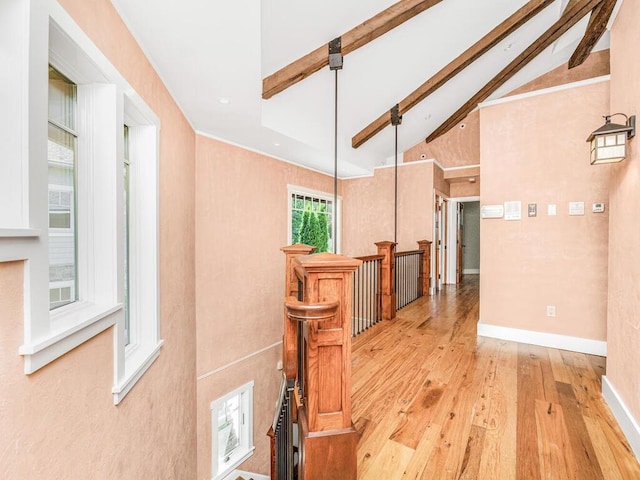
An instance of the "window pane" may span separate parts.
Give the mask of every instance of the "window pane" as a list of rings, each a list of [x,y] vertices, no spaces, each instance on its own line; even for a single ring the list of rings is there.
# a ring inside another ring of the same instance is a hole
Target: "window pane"
[[[71,229],[71,215],[70,211],[62,212],[49,211],[49,228],[58,228]]]
[[[291,243],[301,243],[318,247],[316,252],[320,252],[333,251],[333,242],[332,221],[333,203],[330,199],[292,193],[291,224]]]
[[[58,124],[71,130],[76,130],[76,85],[70,81],[61,74],[51,67],[49,67],[49,120]]]
[[[49,222],[49,270],[50,292],[50,310],[66,305],[77,300],[77,236],[75,216],[76,208],[76,150],[77,138],[72,132],[62,127],[66,126],[71,129],[75,126],[75,86],[50,67],[49,110],[51,118],[57,124],[49,123],[48,130],[48,200]],[[60,283],[73,286],[59,287]]]
[[[131,344],[130,315],[130,175],[129,152],[129,128],[125,124],[124,129],[124,214],[124,242],[125,246],[124,251],[124,303],[125,325],[125,345]]]
[[[221,466],[228,462],[232,453],[237,449],[240,444],[240,410],[239,406],[240,394],[227,400],[221,407],[218,413],[218,434],[219,456],[218,461]]]

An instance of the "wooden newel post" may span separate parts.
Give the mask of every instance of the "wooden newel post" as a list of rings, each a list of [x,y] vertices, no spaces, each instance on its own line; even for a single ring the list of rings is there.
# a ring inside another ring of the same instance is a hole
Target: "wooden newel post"
[[[284,318],[283,335],[283,348],[282,353],[283,371],[288,379],[294,379],[297,372],[297,352],[298,330],[298,324],[289,320],[285,312]],[[280,248],[286,254],[285,273],[285,298],[292,296],[298,299],[298,279],[295,270],[295,265],[294,260],[299,257],[311,254],[317,247],[300,244],[296,244]]]
[[[423,252],[422,261],[421,271],[419,280],[420,284],[420,291],[422,296],[426,296],[430,294],[430,278],[431,264],[430,260],[431,254],[431,242],[426,240],[422,240],[417,242],[420,250]]]
[[[382,262],[380,283],[381,281],[381,291],[382,299],[381,303],[382,309],[382,320],[394,320],[396,313],[396,303],[395,280],[394,276],[395,268],[395,251],[396,243],[389,241],[375,242],[376,247],[377,245],[379,255],[384,255]]]
[[[327,253],[298,257],[294,262],[304,277],[303,303],[289,300],[286,307],[289,318],[300,322],[303,328],[304,374],[303,403],[298,412],[298,421],[300,432],[300,449],[299,480],[357,480],[357,446],[358,436],[351,419],[351,330],[353,273],[362,262],[345,256]]]
[[[314,252],[317,247],[301,244],[295,244],[290,246],[282,247],[281,251],[285,253],[286,257],[285,262],[285,298],[292,296],[297,298],[298,288],[298,280],[295,271],[295,267],[294,260],[299,257],[308,255]]]

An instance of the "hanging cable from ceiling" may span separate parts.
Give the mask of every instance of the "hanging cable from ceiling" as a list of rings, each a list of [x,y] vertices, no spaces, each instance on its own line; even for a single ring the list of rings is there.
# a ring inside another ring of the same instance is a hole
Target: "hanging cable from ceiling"
[[[398,215],[398,127],[402,121],[402,117],[399,113],[399,103],[390,109],[391,123],[394,127],[395,137],[395,145],[394,149],[395,153],[394,174],[394,242],[397,243]]]
[[[343,68],[343,57],[341,49],[341,37],[338,37],[328,43],[329,55],[329,66],[335,73],[334,108],[334,196],[332,212],[332,226],[333,248],[333,253],[337,253],[337,218],[338,174],[338,97],[338,71]]]

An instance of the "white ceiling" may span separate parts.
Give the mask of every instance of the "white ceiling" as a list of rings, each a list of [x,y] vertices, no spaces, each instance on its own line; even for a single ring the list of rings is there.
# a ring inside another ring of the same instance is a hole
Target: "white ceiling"
[[[327,67],[268,100],[261,99],[262,78],[342,34],[393,4],[396,0],[325,1],[315,2],[296,0],[246,0],[220,1],[206,0],[111,0],[196,131],[279,158],[332,174],[334,153],[334,73]],[[339,176],[345,178],[369,173],[394,155],[393,127],[388,127],[358,149],[351,148],[351,137],[402,99],[524,4],[528,0],[443,0],[442,2],[369,44],[344,57],[344,68],[339,73],[338,144]],[[406,150],[426,137],[559,18],[567,0],[556,0],[553,4],[405,115],[399,130],[399,151]],[[497,98],[544,73],[567,62],[587,26],[585,18],[490,97]],[[608,32],[595,49],[608,48]]]

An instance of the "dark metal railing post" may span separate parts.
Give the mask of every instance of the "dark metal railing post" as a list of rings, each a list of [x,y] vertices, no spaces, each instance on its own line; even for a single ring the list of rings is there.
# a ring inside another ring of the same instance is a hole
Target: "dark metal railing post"
[[[355,336],[376,324],[381,318],[381,310],[380,306],[381,298],[381,283],[380,278],[383,255],[374,255],[365,257],[357,257],[364,263],[355,270],[353,278],[352,321],[352,336]]]
[[[398,310],[404,307],[418,298],[422,295],[421,283],[424,277],[422,269],[423,257],[424,253],[422,249],[413,251],[395,253],[396,287],[397,285],[396,297],[397,299],[396,306]]]
[[[288,379],[283,375],[277,407],[272,426],[275,450],[272,454],[274,458],[273,462],[275,466],[274,478],[278,480],[293,480],[294,476],[294,467],[293,422],[292,408],[293,410],[293,400],[292,395],[294,387],[294,379]]]

